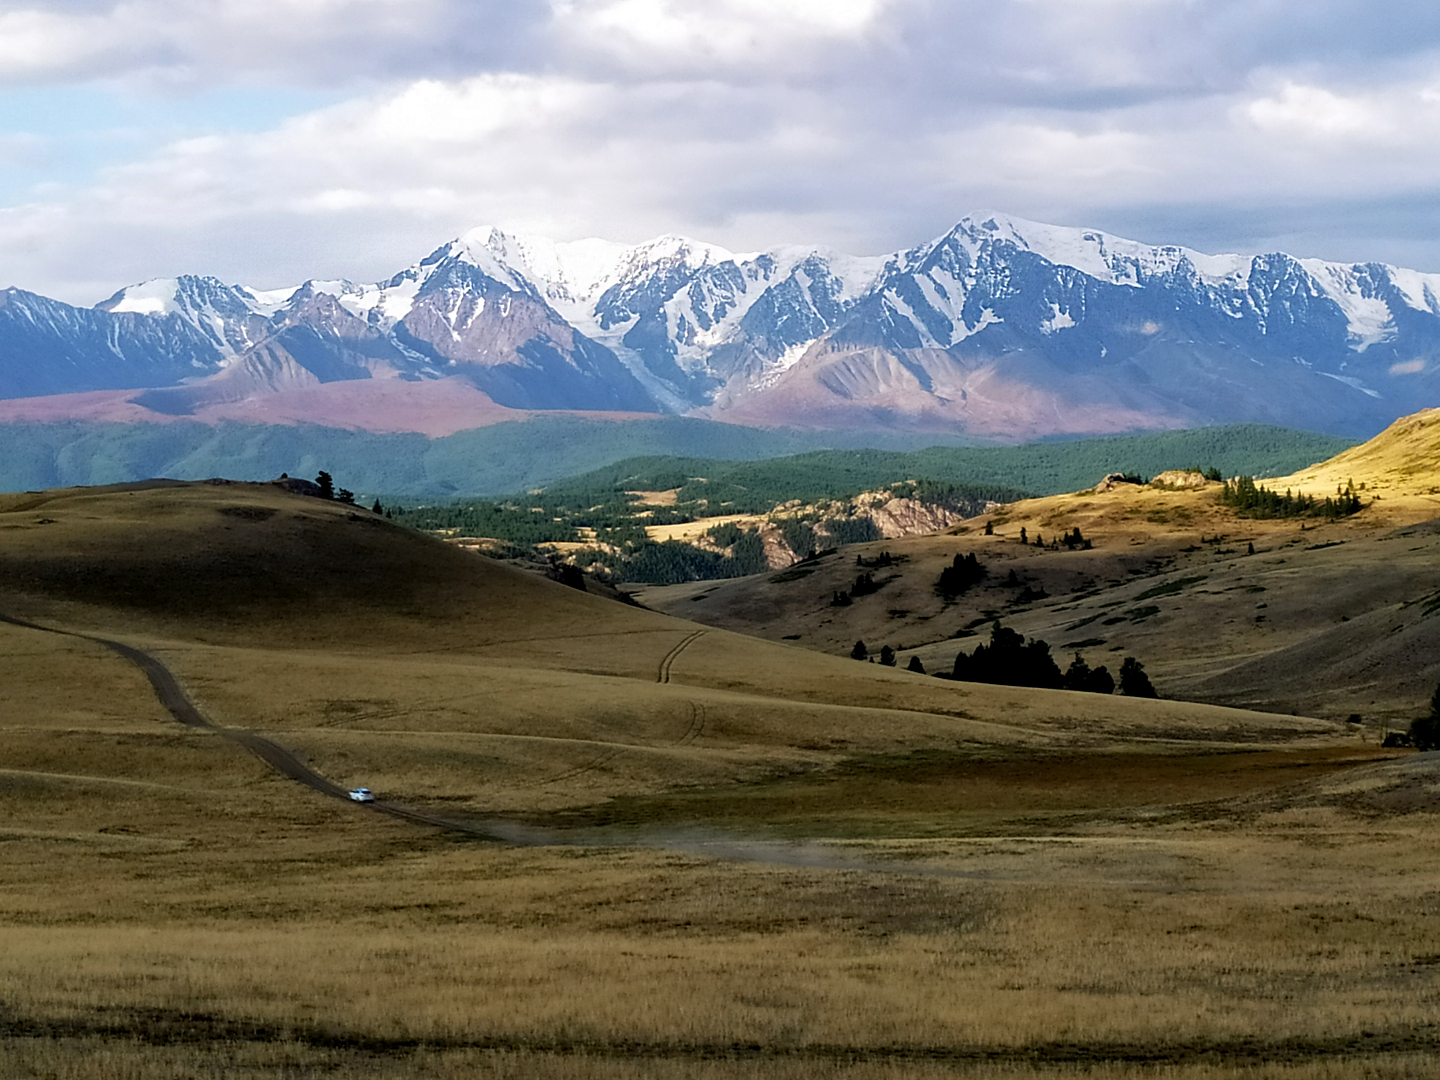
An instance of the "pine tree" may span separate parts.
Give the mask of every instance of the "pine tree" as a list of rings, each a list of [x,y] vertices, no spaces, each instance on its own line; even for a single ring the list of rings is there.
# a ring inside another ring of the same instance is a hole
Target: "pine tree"
[[[926,673],[923,663],[917,655],[912,655],[906,669],[907,671],[917,673],[922,675]]]
[[[1120,671],[1119,687],[1122,694],[1129,696],[1148,698],[1157,698],[1158,696],[1145,672],[1141,663],[1133,657],[1126,656],[1123,660]]]
[[[320,489],[319,498],[330,500],[334,498],[335,492],[332,475],[327,472],[322,470],[318,474],[315,482]]]
[[[1440,685],[1431,698],[1429,714],[1414,720],[1408,728],[1413,745],[1423,751],[1440,749]]]
[[[850,655],[852,659],[863,661],[867,660],[868,656],[868,650],[863,640],[857,640],[852,650]]]
[[[972,654],[958,653],[951,677],[957,680],[981,682],[994,684],[1054,688],[1064,687],[1064,677],[1051,655],[1049,643],[1036,639],[1025,640],[1021,634],[997,622],[992,627],[990,643],[978,645]]]
[[[1079,691],[1086,689],[1091,675],[1091,669],[1078,651],[1074,655],[1074,659],[1066,670],[1064,677],[1064,689]]]
[[[882,646],[879,661],[881,665],[892,667],[896,665],[895,651],[889,644]]]

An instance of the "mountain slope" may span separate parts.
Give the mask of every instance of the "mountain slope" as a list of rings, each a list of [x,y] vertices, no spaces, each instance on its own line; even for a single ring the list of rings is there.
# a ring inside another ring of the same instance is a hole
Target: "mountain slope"
[[[208,406],[338,381],[461,379],[504,408],[688,413],[764,426],[948,432],[1001,440],[1253,421],[1365,437],[1402,415],[1440,402],[1440,277],[1372,263],[1345,265],[1272,254],[1219,256],[990,214],[969,217],[935,240],[888,256],[857,258],[810,246],[741,254],[673,235],[630,247],[598,240],[557,243],[485,227],[466,234],[383,282],[312,281],[290,289],[260,291],[189,276],[125,288],[93,309],[78,309],[14,289],[0,295],[0,393],[12,398],[107,389],[157,390],[134,400],[157,413],[192,414]]]
[[[1440,410],[1403,419],[1369,442],[1265,485],[1331,495],[1353,477],[1365,508],[1346,517],[1246,517],[1219,501],[1220,485],[1197,476],[1182,486],[1122,484],[1017,502],[939,534],[855,545],[778,574],[644,589],[637,594],[647,606],[730,630],[800,643],[840,656],[862,639],[873,654],[888,643],[904,665],[915,655],[930,673],[950,671],[957,655],[986,640],[994,621],[1048,643],[1063,669],[1077,652],[1114,673],[1126,654],[1141,659],[1162,696],[1234,706],[1403,725],[1424,710],[1440,674]],[[936,590],[942,571],[961,555],[974,555],[988,571],[981,582],[954,596]],[[854,589],[860,557],[873,567],[877,589],[843,606],[833,603],[838,591]],[[1090,544],[1079,548],[1054,542],[1076,528]]]

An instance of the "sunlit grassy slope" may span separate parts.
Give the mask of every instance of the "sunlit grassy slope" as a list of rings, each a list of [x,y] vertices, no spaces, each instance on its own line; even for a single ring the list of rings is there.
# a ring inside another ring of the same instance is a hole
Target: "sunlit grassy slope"
[[[958,651],[972,649],[996,619],[1048,642],[1064,666],[1076,652],[1114,672],[1124,654],[1140,658],[1163,695],[1279,711],[1403,725],[1426,706],[1440,675],[1440,531],[1440,413],[1421,413],[1331,461],[1266,484],[1324,496],[1353,479],[1366,506],[1359,514],[1333,523],[1312,519],[1258,520],[1243,518],[1218,503],[1219,484],[1188,491],[1126,485],[1017,503],[938,536],[874,542],[771,575],[640,591],[646,605],[720,626],[847,656],[856,641],[899,649],[901,666],[916,654],[930,671],[948,670]],[[935,592],[941,570],[958,554],[974,553],[990,570],[984,583],[950,603]],[[884,551],[900,561],[872,572],[881,589],[842,608],[831,605],[836,591],[853,589],[858,557],[873,561]],[[1092,550],[1040,550],[1034,541],[1052,542],[1077,527],[1094,545]]]
[[[1148,738],[1264,741],[1328,735],[1334,729],[1311,721],[1236,713],[1204,706],[952,684],[729,633],[592,597],[391,525],[370,513],[251,485],[186,485],[73,491],[10,498],[0,515],[0,565],[8,612],[48,625],[102,632],[151,648],[179,673],[215,721],[279,731],[344,781],[515,811],[581,803],[606,795],[822,766],[850,755],[1011,746],[1039,748]]]
[[[132,664],[87,639],[0,625],[0,1062],[22,1077],[659,1077],[1006,1077],[1320,1078],[1430,1074],[1440,1005],[1433,961],[1437,784],[1425,757],[1397,761],[1336,722],[1191,704],[952,684],[600,600],[392,526],[368,513],[249,485],[163,485],[8,496],[0,500],[0,612],[49,626],[126,640],[161,657],[215,722],[267,732],[337,780],[461,818],[544,826],[542,846],[497,845],[384,817],[282,780],[230,741],[175,725]]]

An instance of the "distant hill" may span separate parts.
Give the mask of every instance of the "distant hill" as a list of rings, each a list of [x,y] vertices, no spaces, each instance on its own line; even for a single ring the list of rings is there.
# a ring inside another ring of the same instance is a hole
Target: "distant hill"
[[[837,444],[834,435],[756,429],[690,418],[658,417],[652,420],[620,421],[554,416],[497,424],[434,439],[416,433],[376,433],[310,425],[203,424],[183,420],[165,424],[84,423],[80,422],[0,424],[0,490],[23,490],[129,482],[158,476],[192,481],[217,476],[240,480],[266,480],[283,473],[310,478],[325,468],[343,485],[358,492],[434,500],[509,493],[539,486],[607,462],[655,451],[732,460],[760,459]],[[924,445],[934,437],[898,436],[891,445]]]
[[[1373,439],[1312,467],[1298,469],[1291,475],[1280,478],[1275,486],[1290,486],[1319,498],[1353,483],[1369,494],[1387,500],[1402,499],[1429,507],[1431,513],[1440,513],[1440,409],[1429,409],[1398,420]]]
[[[551,493],[625,485],[649,489],[670,487],[675,476],[704,476],[765,508],[779,500],[842,497],[907,479],[1008,486],[1039,494],[1085,487],[1109,471],[1155,472],[1204,462],[1228,473],[1282,474],[1325,459],[1352,444],[1345,439],[1253,425],[1000,448],[926,447],[940,438],[924,434],[826,433],[757,429],[690,418],[668,417],[627,421],[552,416],[502,423],[432,439],[413,433],[375,433],[309,425],[201,424],[182,420],[167,424],[0,424],[0,491],[130,482],[149,478],[265,480],[285,473],[309,478],[325,468],[344,486],[362,494],[431,501],[513,494],[548,485]],[[897,448],[843,450],[847,439]]]
[[[734,512],[759,513],[782,501],[842,498],[907,480],[923,479],[940,483],[1001,486],[1035,495],[1057,494],[1089,487],[1110,472],[1137,473],[1149,477],[1168,469],[1213,466],[1226,475],[1277,476],[1330,458],[1353,445],[1349,439],[1260,425],[1227,426],[1071,441],[1034,443],[1013,447],[932,447],[911,452],[872,450],[825,450],[760,461],[741,462],[658,456],[623,460],[547,486],[545,492],[553,502],[571,493],[611,490],[667,490],[680,487],[679,501],[704,494],[713,506],[727,501]],[[704,478],[703,487],[692,482],[691,478]]]

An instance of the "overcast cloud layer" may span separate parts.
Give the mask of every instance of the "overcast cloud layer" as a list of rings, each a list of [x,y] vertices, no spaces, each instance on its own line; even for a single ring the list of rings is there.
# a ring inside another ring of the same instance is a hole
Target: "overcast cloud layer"
[[[194,271],[268,288],[314,276],[383,277],[482,221],[568,240],[593,235],[631,242],[674,231],[744,250],[803,241],[868,255],[921,243],[978,208],[1216,251],[1277,249],[1342,260],[1379,260],[1440,271],[1440,4],[1334,0],[370,0],[0,0],[0,281],[87,304],[139,279]]]

